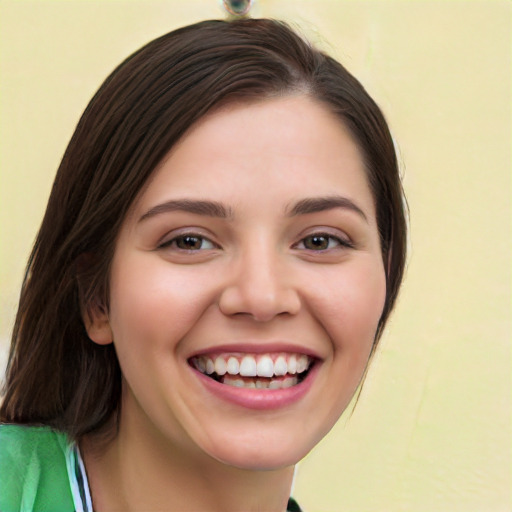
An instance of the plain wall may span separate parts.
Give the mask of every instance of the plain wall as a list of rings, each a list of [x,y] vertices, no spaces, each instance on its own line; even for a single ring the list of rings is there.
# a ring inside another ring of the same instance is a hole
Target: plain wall
[[[307,511],[503,512],[512,510],[511,485],[511,112],[511,2],[495,0],[471,1],[259,0],[253,15],[283,18],[299,26],[308,37],[335,56],[361,80],[385,112],[397,142],[411,214],[410,258],[404,288],[355,410],[345,415],[318,448],[298,468],[294,493]],[[184,24],[225,16],[216,0],[4,1],[0,1],[0,347],[5,355],[25,263],[39,225],[58,163],[81,113],[105,76],[125,57],[150,39]]]

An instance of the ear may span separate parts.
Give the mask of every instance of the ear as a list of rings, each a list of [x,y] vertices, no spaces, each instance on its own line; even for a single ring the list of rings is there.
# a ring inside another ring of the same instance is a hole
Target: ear
[[[95,343],[102,345],[107,345],[113,342],[113,336],[107,311],[105,307],[99,304],[94,304],[86,308],[82,308],[82,316],[85,327],[89,337]]]
[[[91,271],[97,261],[92,253],[82,253],[76,260],[75,265],[81,317],[88,335],[91,340],[96,343],[102,345],[107,345],[113,342],[113,336],[109,321],[108,308],[105,304],[99,297],[99,291],[91,292],[91,284],[94,280],[94,271]]]

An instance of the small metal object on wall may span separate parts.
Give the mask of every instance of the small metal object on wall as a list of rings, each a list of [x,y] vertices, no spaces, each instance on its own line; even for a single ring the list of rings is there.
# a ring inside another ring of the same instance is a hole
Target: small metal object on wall
[[[248,16],[250,10],[253,3],[253,0],[223,0],[224,7],[229,14],[236,17],[243,17]]]

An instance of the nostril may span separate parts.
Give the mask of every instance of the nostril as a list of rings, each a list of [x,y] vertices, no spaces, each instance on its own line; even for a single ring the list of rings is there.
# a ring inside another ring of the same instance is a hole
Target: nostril
[[[257,322],[268,322],[278,316],[291,315],[295,315],[300,311],[301,303],[299,295],[297,291],[291,288],[287,288],[276,289],[278,285],[262,287],[256,286],[249,286],[246,282],[239,286],[233,286],[224,290],[219,301],[219,307],[222,313],[228,316],[248,317]]]

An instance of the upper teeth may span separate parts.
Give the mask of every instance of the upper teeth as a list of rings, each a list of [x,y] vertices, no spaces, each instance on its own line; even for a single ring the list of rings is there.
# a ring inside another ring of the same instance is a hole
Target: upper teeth
[[[203,355],[193,358],[194,366],[200,371],[209,375],[215,373],[221,376],[226,374],[233,375],[238,375],[246,377],[266,377],[283,376],[287,374],[291,374],[302,373],[308,369],[313,359],[304,354],[282,354],[246,355],[241,356],[237,355],[223,354],[224,355],[212,356]]]

